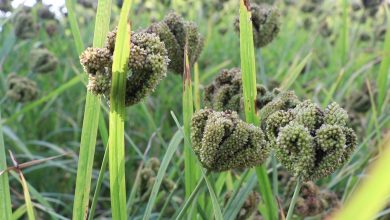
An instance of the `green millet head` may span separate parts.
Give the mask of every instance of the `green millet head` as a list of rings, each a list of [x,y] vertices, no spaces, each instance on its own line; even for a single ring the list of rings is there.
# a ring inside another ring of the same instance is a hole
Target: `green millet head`
[[[273,41],[279,33],[280,29],[280,15],[278,10],[274,7],[267,4],[259,4],[261,5],[253,4],[250,5],[252,16],[253,33],[254,43],[255,48],[261,48],[267,45]],[[234,25],[237,33],[239,33],[239,18],[236,18]]]
[[[168,56],[171,61],[169,64],[168,69],[173,72],[177,74],[183,74],[184,68],[184,52],[186,41],[188,44],[188,54],[190,65],[193,65],[197,60],[203,48],[203,37],[201,36],[195,23],[184,20],[181,16],[174,12],[170,12],[164,19],[165,20],[153,24],[148,28],[147,33],[155,33],[164,43],[166,48],[168,52]]]
[[[147,162],[146,167],[150,168],[157,173],[160,167],[160,160],[158,158],[154,157],[150,158]]]
[[[293,91],[281,92],[275,89],[274,93],[276,94],[272,101],[268,103],[262,108],[260,112],[261,118],[261,126],[264,130],[265,128],[265,123],[269,116],[276,112],[280,110],[286,111],[290,109],[295,108],[300,102],[298,98]]]
[[[22,10],[16,14],[13,20],[14,24],[14,31],[17,38],[22,39],[30,39],[35,37],[37,32],[37,26],[35,22],[34,23],[34,18],[32,14],[30,12]]]
[[[222,70],[219,75],[215,78],[213,82],[205,88],[205,96],[204,103],[206,107],[211,108],[217,111],[231,110],[232,111],[241,112],[244,108],[243,104],[242,79],[241,73],[239,68],[234,68],[229,70]],[[275,97],[277,93],[276,91],[270,92],[262,85],[257,85],[257,95],[255,105],[257,110],[261,109]]]
[[[34,72],[39,73],[47,73],[52,72],[57,68],[58,64],[58,59],[54,56],[55,55],[45,48],[34,48],[30,53],[30,58],[31,56],[30,63],[30,67]]]
[[[191,138],[194,151],[202,165],[210,171],[220,172],[232,169],[252,167],[262,163],[267,157],[269,152],[267,144],[264,139],[264,135],[261,129],[240,120],[238,114],[230,111],[220,112],[214,111],[210,109],[204,109],[193,115],[192,122],[192,129]]]
[[[16,101],[17,102],[27,102],[35,100],[38,96],[39,91],[36,83],[33,81],[25,77],[21,77],[15,74],[16,73],[12,73],[8,75],[7,82],[7,87],[8,89],[6,93],[6,96],[12,100]]]
[[[211,108],[217,111],[231,110],[238,112],[241,110],[242,86],[242,82],[240,69],[234,68],[230,70],[222,70],[220,74],[214,79],[213,83],[205,88],[205,98],[204,103],[206,107]]]
[[[169,60],[167,54],[164,43],[160,41],[159,37],[152,33],[142,32],[132,32],[131,37],[131,43],[130,56],[128,62],[128,68],[129,70],[126,82],[126,87],[125,102],[126,106],[130,106],[136,104],[151,93],[166,75]],[[112,65],[112,59],[115,46],[116,29],[108,34],[104,48],[88,48],[80,55],[80,61],[89,77],[88,89],[97,95],[104,95],[108,96],[111,87]]]
[[[324,111],[310,101],[307,100],[290,109],[286,110],[280,110],[273,113],[266,119],[265,126],[265,133],[267,138],[274,147],[278,158],[284,167],[296,176],[300,176],[305,180],[313,180],[328,176],[345,163],[353,152],[357,144],[357,139],[355,133],[351,128],[347,127],[348,116],[347,112],[336,103],[331,103]]]

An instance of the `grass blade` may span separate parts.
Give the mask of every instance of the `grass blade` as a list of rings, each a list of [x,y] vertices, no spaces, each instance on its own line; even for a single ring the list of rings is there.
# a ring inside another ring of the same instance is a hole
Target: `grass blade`
[[[25,206],[26,204],[28,219],[31,220],[35,220],[34,208],[33,207],[29,191],[27,182],[26,181],[22,172],[20,171],[19,170],[19,175],[20,181],[22,185],[25,201]]]
[[[100,97],[94,95],[88,91],[87,93],[81,138],[76,183],[75,196],[73,210],[73,220],[81,220],[85,219],[88,212],[88,207],[91,181],[95,149],[98,125],[100,110]],[[105,37],[108,33],[110,16],[111,6],[111,0],[100,0],[98,6],[95,26],[94,41],[93,47],[102,47]],[[83,51],[82,43],[74,12],[74,6],[72,0],[66,0],[71,26],[73,22],[72,32],[76,43],[76,48],[79,54]]]
[[[241,209],[242,206],[255,185],[257,180],[256,177],[257,176],[252,175],[251,179],[249,181],[245,186],[245,187],[240,190],[239,191],[239,192],[233,199],[230,204],[229,208],[226,209],[226,213],[224,215],[224,219],[229,220],[234,220]]]
[[[183,113],[184,137],[190,137],[191,127],[191,120],[193,113],[193,105],[192,86],[190,70],[189,61],[187,52],[187,48],[185,48],[185,66],[183,78]],[[197,168],[195,155],[192,153],[191,142],[185,142],[184,148],[185,172],[184,170],[185,178],[185,194],[187,199],[195,188],[195,180],[199,179],[199,172]]]
[[[9,184],[9,181],[7,172],[6,172],[2,175],[0,175],[0,219],[11,219],[12,214],[11,203]],[[2,124],[0,123],[0,171],[5,169],[7,168],[5,152],[5,148],[3,134]],[[1,122],[1,112],[0,114],[0,120]]]
[[[258,125],[259,119],[256,114],[255,105],[255,101],[257,93],[256,89],[255,56],[254,51],[253,34],[249,1],[247,0],[240,0],[240,46],[241,66],[243,86],[244,101],[246,121],[253,124]],[[265,219],[270,220],[277,219],[277,214],[278,214],[276,201],[273,196],[271,187],[266,170],[264,166],[255,167],[261,194],[267,209],[267,213],[264,213]]]
[[[280,88],[284,90],[288,90],[292,85],[298,77],[299,75],[302,71],[309,60],[310,60],[312,53],[310,53],[299,63],[297,65],[295,61],[292,66],[289,70],[288,72],[289,74],[285,77],[281,84]]]
[[[130,26],[127,21],[131,5],[131,0],[125,1],[121,11],[118,27],[117,35],[115,41],[115,47],[113,56],[112,77],[112,83],[110,95],[109,134],[109,162],[110,184],[111,206],[113,219],[127,219],[126,204],[125,166],[125,155],[124,132],[125,104],[125,92],[126,80],[127,64],[130,54]]]
[[[108,132],[106,124],[104,118],[102,114],[100,114],[99,119],[99,131],[103,142],[105,147],[105,150],[103,158],[97,181],[94,194],[91,205],[90,211],[88,216],[88,220],[93,220],[95,211],[98,200],[99,194],[100,196],[101,187],[107,167],[108,161],[108,145],[107,147],[108,141]]]
[[[77,52],[77,54],[81,54],[84,49],[84,47],[81,36],[80,30],[78,25],[77,20],[75,13],[75,1],[73,0],[66,0],[66,6],[68,14],[68,18],[70,25],[71,29],[74,39]]]
[[[150,215],[158,193],[160,187],[165,174],[169,164],[174,154],[182,140],[183,136],[182,136],[181,132],[176,132],[168,146],[168,148],[161,163],[161,165],[157,174],[156,179],[153,186],[148,202],[143,219],[146,220],[150,219]]]
[[[201,103],[200,99],[199,78],[199,70],[198,63],[195,63],[194,66],[194,95],[195,111],[199,111],[201,106],[200,103]]]
[[[377,109],[380,115],[384,107],[385,103],[386,95],[388,91],[388,79],[390,67],[390,14],[388,8],[389,7],[383,7],[386,9],[387,21],[387,28],[383,52],[383,56],[380,67],[379,74],[377,79],[378,85],[378,105]]]

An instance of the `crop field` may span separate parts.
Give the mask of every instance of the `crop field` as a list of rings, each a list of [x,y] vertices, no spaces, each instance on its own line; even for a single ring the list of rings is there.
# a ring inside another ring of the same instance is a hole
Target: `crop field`
[[[75,0],[56,1],[0,0],[0,220],[61,220],[122,219],[147,220],[183,219],[204,220],[356,220],[390,220],[390,98],[389,85],[390,63],[390,0]]]

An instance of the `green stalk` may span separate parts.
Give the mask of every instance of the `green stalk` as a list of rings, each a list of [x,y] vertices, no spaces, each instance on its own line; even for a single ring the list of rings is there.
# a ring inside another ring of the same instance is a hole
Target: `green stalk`
[[[198,111],[200,110],[200,99],[199,78],[199,70],[198,63],[195,63],[194,66],[194,96],[195,110]]]
[[[387,7],[383,7],[386,9],[387,21],[387,29],[386,33],[382,59],[380,67],[379,74],[377,78],[378,86],[378,101],[377,99],[378,104],[377,109],[380,116],[384,108],[386,103],[385,101],[387,92],[388,92],[388,80],[390,65],[390,14]]]
[[[127,65],[130,54],[130,26],[127,21],[131,5],[131,0],[126,0],[123,5],[120,16],[117,35],[115,41],[115,47],[113,56],[112,75],[112,84],[110,94],[109,135],[109,161],[110,183],[111,206],[113,219],[127,219],[126,204],[125,166],[125,155],[124,132],[125,106],[125,91],[126,81]]]
[[[249,1],[245,0],[240,0],[240,46],[241,66],[243,86],[244,102],[246,121],[255,125],[259,125],[259,119],[256,114],[255,101],[257,93],[256,88],[256,80],[255,59],[253,38],[253,34]],[[266,213],[263,213],[265,219],[269,220],[278,219],[278,213],[276,201],[273,195],[270,183],[265,166],[258,166],[256,169],[260,191],[266,207]]]
[[[185,65],[183,77],[183,101],[182,99],[183,105],[183,115],[184,137],[190,137],[191,129],[191,120],[193,113],[193,106],[192,85],[189,62],[187,51],[187,48],[185,48]],[[185,142],[184,145],[185,175],[185,192],[186,198],[190,198],[189,197],[196,186],[195,180],[199,179],[200,174],[196,164],[196,159],[195,155],[193,155],[190,142]]]
[[[8,174],[9,173],[5,172],[0,176],[0,219],[11,219],[12,213],[11,202],[9,184]],[[6,169],[7,168],[5,152],[4,138],[3,137],[2,123],[0,123],[0,172]],[[0,122],[1,120],[1,112],[0,114]]]
[[[349,1],[347,0],[343,0],[342,5],[343,13],[342,17],[341,36],[340,35],[341,41],[341,46],[340,44],[341,50],[341,62],[342,60],[341,66],[344,66],[346,63],[348,58],[349,38]]]
[[[89,91],[87,92],[81,137],[79,157],[76,181],[75,195],[73,209],[73,220],[82,220],[86,219],[88,211],[89,198],[92,174],[95,149],[98,125],[98,120],[100,112],[100,97],[94,95]],[[104,41],[109,29],[109,25],[111,8],[111,0],[101,0],[98,4],[95,26],[93,47],[101,47],[104,45]],[[66,4],[69,15],[69,19],[78,54],[82,54],[83,46],[79,29],[77,24],[77,20],[74,11],[74,2],[71,0],[67,0]]]
[[[295,207],[299,193],[302,183],[302,182],[299,177],[297,181],[297,182],[292,199],[290,204],[286,218],[286,220],[291,220],[292,216],[294,212]]]

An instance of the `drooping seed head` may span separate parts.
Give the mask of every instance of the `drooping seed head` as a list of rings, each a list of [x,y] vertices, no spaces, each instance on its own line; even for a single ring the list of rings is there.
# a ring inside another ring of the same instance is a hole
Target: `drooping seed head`
[[[6,96],[11,99],[17,102],[27,102],[35,100],[38,96],[39,90],[36,83],[28,78],[19,76],[14,73],[12,73],[8,75],[7,82],[7,89]]]
[[[215,78],[213,82],[205,88],[205,96],[204,103],[206,107],[211,108],[217,111],[221,111],[228,110],[239,112],[243,112],[244,106],[244,101],[242,83],[242,76],[239,68],[235,68],[228,70],[222,70],[219,75]],[[259,110],[261,109],[275,97],[278,92],[276,91],[270,92],[262,85],[257,85],[257,94],[255,104],[256,109]]]
[[[15,16],[13,20],[14,26],[14,32],[17,38],[22,39],[30,39],[35,37],[37,32],[37,26],[34,20],[34,18],[32,14],[26,10],[23,10],[15,14]]]
[[[57,69],[58,64],[58,60],[56,56],[48,50],[45,48],[35,48],[37,49],[33,49],[30,53],[30,67],[34,72],[39,73],[47,73],[52,72]]]
[[[347,127],[348,113],[336,103],[331,103],[324,112],[320,107],[307,100],[300,103],[293,108],[275,111],[265,119],[264,125],[266,137],[270,144],[275,147],[276,155],[284,167],[296,176],[300,176],[305,180],[313,180],[328,176],[341,166],[348,161],[357,144],[357,139],[355,133],[351,128]]]
[[[167,68],[169,61],[165,47],[163,42],[161,42],[158,36],[152,33],[142,32],[132,32],[131,36],[130,55],[127,66],[128,66],[128,72],[126,82],[125,104],[128,106],[134,105],[150,94],[156,87],[162,79],[166,76]],[[108,34],[104,48],[89,48],[83,52],[80,57],[80,61],[86,71],[89,75],[90,80],[88,85],[88,89],[97,95],[101,94],[108,95],[111,87],[112,65],[112,59],[115,46],[116,33],[116,29]]]
[[[227,111],[223,112],[217,112],[210,109],[204,109],[193,115],[192,122],[192,129],[191,138],[194,151],[202,165],[209,170],[219,172],[231,169],[252,167],[262,163],[266,158],[269,152],[267,144],[264,139],[264,135],[261,129],[240,120],[236,112]]]
[[[159,36],[162,42],[164,42],[166,48],[168,52],[168,56],[171,61],[169,64],[168,69],[177,74],[182,74],[184,70],[184,52],[186,41],[188,44],[188,54],[190,65],[193,65],[197,60],[203,48],[203,37],[201,36],[195,23],[184,20],[181,16],[174,12],[170,12],[162,21],[152,24],[147,31],[149,33],[154,33]]]

